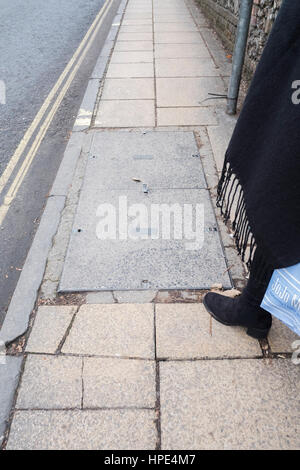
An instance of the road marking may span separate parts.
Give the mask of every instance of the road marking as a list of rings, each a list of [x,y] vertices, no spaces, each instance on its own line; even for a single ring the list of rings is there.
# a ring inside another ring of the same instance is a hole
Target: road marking
[[[0,225],[1,225],[8,211],[11,204],[14,199],[35,156],[46,133],[60,105],[74,78],[97,34],[105,18],[110,6],[114,0],[106,0],[96,18],[85,37],[64,71],[46,99],[39,112],[24,136],[17,149],[0,179],[0,194],[3,189],[22,155],[25,148],[45,113],[48,107],[63,81],[62,76],[66,77],[86,42],[86,46],[56,99],[28,152],[19,170],[7,192],[3,203],[0,207]],[[52,91],[56,88],[56,92]],[[72,65],[69,67],[71,61]]]

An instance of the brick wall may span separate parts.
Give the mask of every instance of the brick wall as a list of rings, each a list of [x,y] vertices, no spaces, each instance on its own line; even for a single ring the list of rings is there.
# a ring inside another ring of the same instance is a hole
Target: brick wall
[[[255,69],[258,61],[261,55],[268,36],[281,4],[283,0],[254,0],[246,57],[245,63],[247,72],[251,75]],[[232,51],[234,46],[239,10],[240,0],[197,0],[202,10],[228,50]]]

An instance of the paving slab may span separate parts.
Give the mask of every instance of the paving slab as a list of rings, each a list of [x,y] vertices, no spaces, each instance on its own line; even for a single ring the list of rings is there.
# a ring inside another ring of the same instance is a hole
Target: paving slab
[[[142,290],[140,291],[114,291],[114,298],[120,303],[146,303],[153,302],[156,296],[157,292],[157,291]]]
[[[102,95],[102,100],[121,100],[150,99],[154,100],[154,78],[121,78],[119,79],[107,79],[105,82]]]
[[[153,52],[151,51],[143,51],[121,52],[115,51],[117,52],[114,52],[111,58],[111,64],[122,63],[126,64],[131,63],[152,63],[153,61]]]
[[[14,401],[14,397],[16,388],[18,383],[23,357],[0,356],[0,394],[1,398],[0,405],[0,446],[4,438],[4,434],[8,422],[10,411]]]
[[[300,420],[299,410],[300,368],[292,365],[290,360],[212,360],[214,361],[165,362],[160,364],[160,381],[162,450],[216,450],[248,450],[281,449],[288,450],[300,448],[299,434]]]
[[[177,107],[175,108],[157,108],[157,126],[209,126],[217,124],[217,120],[215,112],[212,108],[204,107]]]
[[[154,24],[154,29],[155,33],[160,32],[194,32],[198,32],[197,26],[193,23],[192,19],[190,22],[170,22],[162,23],[162,22]]]
[[[213,151],[216,164],[218,171],[222,171],[225,155],[228,146],[235,127],[236,121],[236,117],[228,116],[224,110],[219,110],[218,108],[217,112],[219,123],[219,125],[208,128],[208,133],[211,144]]]
[[[110,101],[101,100],[95,121],[95,127],[113,128],[144,127],[153,127],[155,124],[155,116],[154,101],[150,100],[116,100]]]
[[[153,51],[153,45],[152,41],[140,41],[136,40],[138,41],[117,41],[115,45],[114,51]]]
[[[70,408],[80,408],[82,396],[82,378],[81,374],[82,368],[82,359],[77,357],[48,356],[38,355],[29,355],[27,358],[16,405],[17,409],[47,409]]]
[[[209,93],[217,93],[221,94],[225,93],[223,81],[220,77],[211,77],[193,78],[188,77],[184,78],[157,78],[156,84],[157,88],[157,107],[177,107],[206,106],[215,106],[217,100],[207,100],[210,96]]]
[[[148,184],[149,188],[154,189],[197,188],[206,188],[206,183],[200,159],[194,156],[198,154],[198,148],[192,132],[145,132],[107,132],[95,133],[86,170],[84,185],[84,191],[111,189],[137,190],[143,184],[132,180],[135,178]]]
[[[99,89],[100,83],[100,79],[90,79],[82,102],[75,121],[73,129],[75,132],[79,132],[89,128],[92,119],[94,107]]]
[[[272,352],[277,353],[293,353],[296,349],[300,350],[300,337],[297,335],[279,320],[277,318],[273,317],[272,327],[269,334],[268,339]],[[298,341],[299,343],[293,347],[293,343]]]
[[[157,44],[194,44],[192,43],[200,44],[204,44],[204,43],[199,33],[200,32],[156,32],[154,35],[154,42]]]
[[[208,289],[213,283],[221,283],[226,289],[231,286],[208,191],[204,189],[182,189],[150,190],[148,194],[144,194],[141,187],[137,190],[120,190],[94,191],[85,186],[82,192],[72,232],[59,289],[64,292],[94,291],[105,290]],[[182,233],[175,232],[174,220],[182,227],[182,211],[187,207],[194,212],[194,221],[197,225],[197,232],[191,234],[186,226]],[[160,224],[156,219],[155,212],[162,210],[164,214]],[[170,219],[171,209],[175,210],[177,217]],[[108,233],[107,228],[106,217],[110,217]]]
[[[26,352],[45,353],[54,354],[57,350],[63,338],[72,319],[73,315],[76,311],[76,306],[40,306],[35,319],[33,328],[29,337],[26,348]]]
[[[7,344],[25,333],[29,324],[30,315],[34,307],[38,293],[43,277],[45,271],[48,254],[51,248],[54,236],[57,230],[59,224],[61,213],[65,204],[65,196],[55,196],[49,197],[33,242],[29,251],[17,285],[12,298],[3,324],[0,333],[0,340]]]
[[[110,290],[105,292],[96,292],[88,293],[86,297],[86,303],[89,304],[98,304],[98,303],[102,304],[115,303],[114,296],[113,298],[113,294]]]
[[[213,62],[211,58],[178,58],[174,59],[170,58],[164,58],[162,59],[156,59],[155,65],[156,69],[156,77],[191,77],[218,76],[220,71],[216,67]]]
[[[154,68],[152,63],[129,63],[125,64],[111,64],[108,69],[107,74],[107,78],[127,78],[150,77],[154,77]]]
[[[155,422],[155,412],[151,410],[85,410],[83,411],[17,411],[13,421],[7,448],[9,450],[106,450],[155,450],[157,438]]]
[[[208,49],[205,45],[201,44],[155,44],[155,58],[191,58],[196,57],[205,58],[209,58],[211,57]]]
[[[124,408],[128,407],[143,408],[155,408],[156,398],[156,370],[155,361],[148,361],[127,359],[84,358],[83,377],[84,392],[83,397],[83,408],[114,408],[119,407]]]
[[[118,36],[118,41],[152,41],[153,39],[153,35],[152,31],[149,33],[124,33],[120,32]]]
[[[80,309],[69,335],[62,349],[63,353],[87,354],[91,355],[121,357],[126,357],[150,359],[154,359],[154,323],[153,304],[110,304],[104,305],[99,304],[97,305],[83,305]]]
[[[257,357],[262,356],[261,348],[257,340],[247,336],[244,329],[236,327],[227,327],[218,323],[207,313],[203,304],[160,304],[156,305],[156,328],[157,354],[158,358],[179,359],[241,357]]]
[[[135,25],[122,25],[121,30],[120,28],[120,33],[142,33],[140,32],[152,33],[153,30],[152,25],[153,24],[137,24]]]
[[[191,23],[195,24],[192,18],[189,14],[185,13],[186,14],[170,14],[155,12],[153,16],[154,24],[154,25],[160,23],[167,23],[165,22],[172,23],[178,23],[182,22]]]

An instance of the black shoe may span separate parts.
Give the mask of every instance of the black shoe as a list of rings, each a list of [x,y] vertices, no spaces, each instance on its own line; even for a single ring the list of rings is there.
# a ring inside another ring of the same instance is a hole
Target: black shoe
[[[203,301],[205,307],[214,319],[223,324],[229,326],[239,326],[246,327],[248,335],[257,339],[262,339],[267,337],[272,324],[272,315],[260,307],[249,294],[249,289],[246,288],[243,292],[242,295],[235,298],[231,298],[212,292],[206,294]]]

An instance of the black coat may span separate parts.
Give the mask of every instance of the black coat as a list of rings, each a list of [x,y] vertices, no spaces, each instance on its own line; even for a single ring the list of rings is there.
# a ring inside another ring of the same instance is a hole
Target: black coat
[[[285,0],[279,12],[251,85],[226,154],[223,172],[218,189],[218,203],[226,220],[235,200],[239,200],[233,223],[236,242],[240,253],[245,256],[247,246],[251,246],[248,262],[250,268],[256,246],[264,253],[265,261],[274,268],[286,267],[300,262],[300,0]]]

